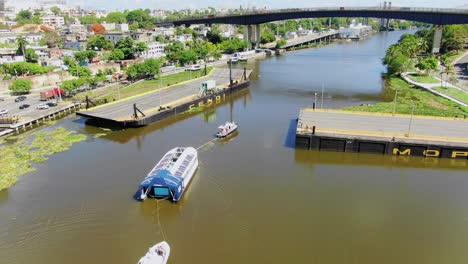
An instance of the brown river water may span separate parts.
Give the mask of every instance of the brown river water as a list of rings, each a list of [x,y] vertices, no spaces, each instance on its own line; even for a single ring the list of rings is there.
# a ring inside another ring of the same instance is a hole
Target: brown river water
[[[250,89],[237,94],[224,103],[200,113],[185,114],[148,127],[118,131],[109,131],[85,125],[83,119],[72,116],[55,124],[89,135],[88,139],[73,146],[69,151],[53,155],[47,162],[37,165],[37,171],[20,177],[18,183],[7,191],[0,192],[0,263],[68,264],[81,263],[136,263],[149,247],[162,240],[167,240],[171,247],[170,263],[349,263],[364,264],[387,263],[465,264],[468,260],[468,172],[466,165],[449,160],[437,160],[414,157],[395,157],[365,154],[303,151],[294,149],[294,121],[301,107],[312,106],[315,91],[319,93],[317,101],[321,104],[321,87],[324,86],[324,107],[331,108],[383,101],[381,74],[384,68],[380,63],[386,47],[396,42],[403,32],[381,33],[361,42],[338,43],[316,49],[298,51],[252,63],[247,66],[254,70]],[[131,199],[139,183],[166,151],[177,146],[200,146],[211,140],[218,125],[231,117],[239,124],[239,133],[229,140],[208,142],[199,152],[200,166],[182,200],[176,204],[165,201],[148,200],[141,204]],[[107,135],[97,138],[92,135],[100,133]]]

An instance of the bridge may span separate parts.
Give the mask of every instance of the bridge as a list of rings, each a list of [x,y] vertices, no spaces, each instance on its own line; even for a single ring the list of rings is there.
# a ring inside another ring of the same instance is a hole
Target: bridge
[[[434,35],[433,48],[433,52],[438,52],[440,47],[443,25],[460,24],[468,24],[468,10],[464,9],[442,9],[420,8],[398,7],[389,7],[387,6],[383,8],[379,7],[337,7],[325,8],[295,9],[264,10],[236,15],[228,15],[197,17],[159,23],[160,26],[173,25],[178,26],[183,25],[187,26],[195,24],[223,24],[246,25],[245,37],[251,42],[259,44],[260,38],[260,29],[259,24],[290,19],[342,17],[354,17],[392,19],[398,19],[415,21],[432,24],[436,25],[436,31]]]

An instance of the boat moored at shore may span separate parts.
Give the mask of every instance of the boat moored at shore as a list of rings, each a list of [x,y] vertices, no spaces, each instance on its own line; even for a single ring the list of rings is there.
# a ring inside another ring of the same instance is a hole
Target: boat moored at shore
[[[173,149],[166,153],[163,157],[140,184],[138,191],[135,195],[135,199],[142,201],[146,200],[147,198],[168,199],[176,202],[180,200],[185,190],[188,186],[198,166],[198,154],[196,149],[192,147],[179,147]]]

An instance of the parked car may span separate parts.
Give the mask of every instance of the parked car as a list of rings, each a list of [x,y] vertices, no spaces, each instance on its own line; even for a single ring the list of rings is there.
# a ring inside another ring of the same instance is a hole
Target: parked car
[[[49,106],[46,104],[40,104],[35,107],[40,110],[46,109],[49,109]]]
[[[28,98],[25,96],[20,96],[16,98],[15,101],[16,102],[20,102],[25,100]]]
[[[0,116],[2,116],[8,114],[8,110],[4,109],[3,109],[1,110],[0,111]]]
[[[57,106],[57,103],[53,102],[49,102],[45,104],[50,107],[54,107]]]
[[[185,70],[192,71],[196,71],[201,69],[201,66],[197,64],[193,65],[192,65],[188,68]]]
[[[31,106],[28,104],[24,104],[20,106],[19,109],[22,109],[20,110],[28,108]]]

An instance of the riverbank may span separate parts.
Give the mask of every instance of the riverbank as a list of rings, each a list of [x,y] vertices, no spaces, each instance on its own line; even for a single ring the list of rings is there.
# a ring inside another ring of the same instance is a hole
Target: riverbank
[[[447,99],[434,95],[426,91],[414,88],[399,77],[393,77],[384,76],[384,98],[386,102],[378,103],[371,105],[366,105],[354,106],[343,108],[343,110],[353,111],[374,112],[384,113],[407,114],[421,115],[430,116],[449,117],[464,118],[468,117],[468,108],[460,105]],[[412,111],[413,107],[414,103],[414,111]],[[395,101],[395,94],[396,96],[396,104]]]

